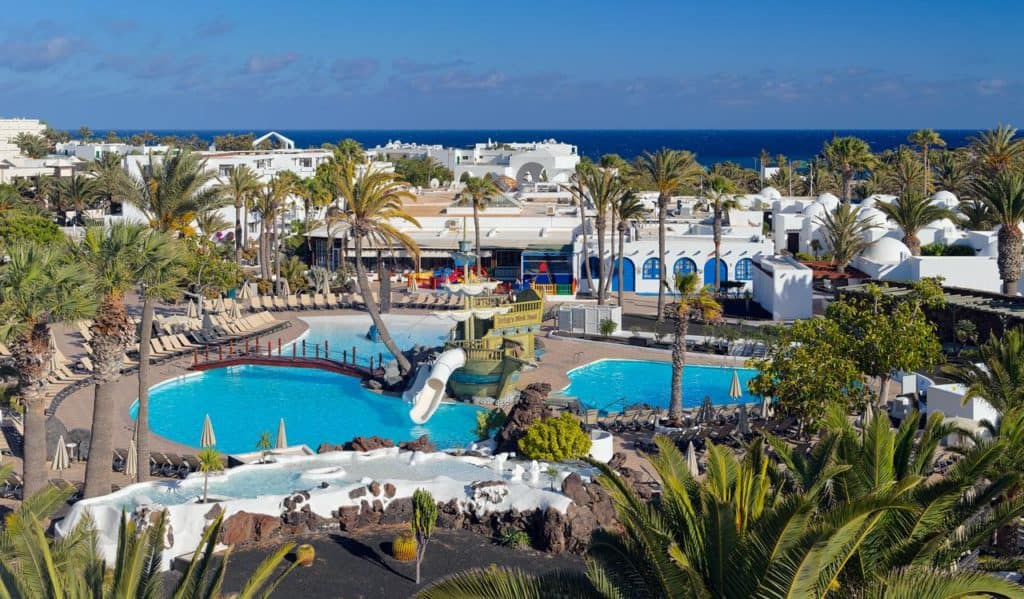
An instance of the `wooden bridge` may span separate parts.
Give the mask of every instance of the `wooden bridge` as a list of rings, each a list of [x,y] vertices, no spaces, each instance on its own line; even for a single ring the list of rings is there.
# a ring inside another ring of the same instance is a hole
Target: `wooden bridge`
[[[222,345],[214,348],[207,347],[193,352],[193,360],[189,370],[198,371],[234,366],[247,365],[281,366],[318,369],[356,377],[364,380],[382,377],[384,373],[382,354],[370,357],[369,366],[356,363],[356,348],[339,352],[331,350],[328,344],[310,344],[303,340],[292,343],[290,347],[284,349],[279,338],[276,344],[268,341],[264,344],[258,339],[243,343]]]

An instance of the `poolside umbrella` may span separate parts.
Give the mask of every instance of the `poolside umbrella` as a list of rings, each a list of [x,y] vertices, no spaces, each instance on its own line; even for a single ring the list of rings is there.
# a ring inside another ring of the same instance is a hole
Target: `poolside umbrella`
[[[864,412],[862,416],[862,426],[866,427],[871,423],[874,417],[873,408],[873,402],[869,400],[866,404]]]
[[[688,444],[686,451],[686,467],[691,476],[696,477],[699,475],[699,469],[694,446],[692,440]]]
[[[696,419],[697,423],[709,423],[713,418],[713,409],[710,398],[709,396],[705,396],[698,411]]]
[[[745,404],[740,404],[736,428],[736,433],[740,435],[745,435],[750,433],[749,421]]]
[[[285,423],[283,418],[280,418],[277,434],[277,437],[275,449],[286,449],[288,444],[287,445],[287,440],[285,428]]]
[[[48,333],[48,348],[52,351],[57,351],[57,345],[54,334],[53,329],[50,329]]]
[[[251,298],[250,288],[247,282],[241,285],[237,294],[236,299],[242,300]]]
[[[125,473],[128,478],[134,479],[138,470],[138,452],[134,434],[133,437],[130,441],[126,460]]]
[[[768,395],[762,398],[760,414],[762,418],[766,420],[771,418],[772,414],[771,405],[771,399]]]
[[[198,309],[194,301],[190,299],[186,311],[186,317],[191,318],[198,318]]]
[[[241,310],[237,301],[232,304],[230,312],[230,317],[232,321],[241,319]]]
[[[734,369],[731,383],[729,393],[730,398],[734,399],[739,399],[743,394],[742,389],[738,375],[738,372]]]
[[[226,313],[226,308],[223,296],[219,296],[215,305],[215,312],[220,313]]]
[[[201,447],[212,447],[216,445],[216,439],[211,420],[208,414],[205,417],[200,442]]]
[[[70,466],[70,461],[63,435],[60,435],[55,450],[53,459],[51,463],[51,469],[59,472],[68,469]]]
[[[282,277],[279,284],[280,286],[280,291],[279,295],[282,297],[287,297],[292,294],[290,292],[290,287],[287,280]]]

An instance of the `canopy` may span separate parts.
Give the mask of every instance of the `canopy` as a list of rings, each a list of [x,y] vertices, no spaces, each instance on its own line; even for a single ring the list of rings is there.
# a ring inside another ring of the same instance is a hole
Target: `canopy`
[[[458,284],[454,283],[446,285],[445,288],[452,294],[477,296],[486,293],[490,293],[500,285],[501,281],[482,281],[484,282]]]
[[[478,319],[489,319],[498,314],[506,314],[511,310],[511,306],[501,306],[491,308],[467,310],[460,310],[441,312],[433,312],[434,315],[440,318],[447,318],[459,322],[463,322],[469,319],[471,316]]]
[[[277,436],[275,448],[278,449],[286,449],[288,444],[287,445],[287,441],[284,418],[280,418],[279,424],[277,432]]]
[[[739,378],[738,373],[734,368],[729,394],[730,398],[735,399],[739,399],[743,394],[741,384]]]
[[[205,417],[200,442],[200,447],[212,447],[216,445],[216,439],[211,420],[208,414]]]

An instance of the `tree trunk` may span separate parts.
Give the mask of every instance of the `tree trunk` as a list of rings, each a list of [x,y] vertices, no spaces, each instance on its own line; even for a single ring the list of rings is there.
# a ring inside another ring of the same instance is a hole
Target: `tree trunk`
[[[22,476],[24,485],[23,496],[28,497],[43,489],[47,483],[47,450],[45,434],[46,402],[43,394],[52,353],[49,347],[50,328],[46,323],[35,324],[29,332],[15,340],[10,347],[19,381],[19,392],[25,408],[24,425],[24,455]]]
[[[848,204],[851,200],[852,190],[852,172],[844,169],[842,172],[843,198],[843,202]]]
[[[236,201],[235,206],[235,214],[236,218],[235,229],[235,259],[237,264],[241,267],[242,253],[242,232],[243,228],[242,223],[242,201]]]
[[[258,238],[258,251],[259,257],[261,278],[265,280],[269,281],[270,276],[268,260],[268,253],[266,250],[268,233],[265,219],[262,219],[260,225],[260,234]]]
[[[120,297],[105,298],[97,318],[91,329],[93,333],[92,345],[94,357],[95,381],[90,451],[86,467],[84,497],[89,498],[109,493],[111,489],[114,424],[116,416],[116,396],[115,387],[119,379],[126,346],[134,337],[134,324],[127,313]]]
[[[477,278],[481,278],[482,265],[481,240],[479,214],[478,206],[476,201],[474,198],[472,201],[476,253],[475,260],[475,270]]]
[[[669,411],[669,419],[674,422],[681,422],[683,413],[682,378],[686,360],[686,336],[688,329],[688,320],[684,314],[677,315],[676,333],[671,355],[672,363],[671,396]]]
[[[925,144],[922,149],[923,154],[924,172],[924,188],[923,192],[926,197],[928,195],[929,187],[929,179],[930,173],[929,169],[928,152],[929,148],[927,144]]]
[[[913,256],[921,256],[921,243],[918,237],[914,234],[906,234],[902,240]]]
[[[138,391],[138,410],[136,420],[136,449],[138,456],[136,482],[145,482],[149,476],[150,453],[149,448],[149,400],[148,395],[152,329],[155,299],[147,296],[144,300],[142,313],[139,350]]]
[[[1017,295],[1022,263],[1022,240],[1019,228],[1019,223],[1003,223],[998,232],[998,253],[997,264],[1003,284],[1003,293],[1007,295]]]
[[[283,296],[283,286],[280,273],[280,265],[281,257],[279,245],[279,232],[277,216],[275,215],[273,222],[271,250],[274,267],[274,272],[276,284],[277,294]]]
[[[604,253],[605,242],[604,237],[606,223],[603,216],[598,215],[595,220],[595,226],[597,238],[599,259],[598,286],[598,305],[603,305],[605,302],[605,281],[609,274],[608,270],[605,265],[606,263]]]
[[[719,292],[721,288],[721,261],[720,250],[722,231],[721,212],[718,208],[714,208],[713,221],[713,237],[715,262],[714,267],[714,289],[715,293]]]
[[[585,203],[581,197],[579,204],[580,210],[581,226],[583,249],[581,254],[584,265],[585,273],[588,285],[588,292],[593,293],[595,289],[590,263],[589,246],[588,241],[585,211]]]
[[[667,208],[670,197],[665,194],[659,194],[658,203],[659,207],[658,222],[658,251],[659,275],[657,309],[657,321],[661,323],[664,319],[664,312],[665,302],[664,291],[665,274],[664,263],[666,240],[666,232]]]
[[[377,329],[379,338],[394,356],[398,363],[400,370],[404,374],[411,370],[411,365],[408,360],[397,347],[380,315],[377,304],[373,298],[368,280],[362,260],[362,236],[357,234],[355,238],[355,264],[358,283],[368,313]]]
[[[607,299],[610,293],[611,280],[615,272],[615,266],[616,258],[615,245],[614,241],[616,228],[616,218],[615,211],[612,209],[611,214],[610,225],[608,231],[612,233],[609,245],[610,254],[609,259],[606,264],[602,259],[602,268],[607,268],[602,294]]]
[[[624,269],[624,234],[625,230],[624,226],[624,221],[620,221],[618,235],[619,244],[618,257],[618,275],[619,279],[617,296],[619,305],[623,306]]]
[[[889,388],[891,380],[888,375],[883,375],[879,377],[880,381],[879,388],[880,390],[877,404],[879,407],[883,407],[887,400]]]
[[[207,503],[208,499],[208,484],[209,474],[207,471],[204,475],[203,499],[203,504]]]

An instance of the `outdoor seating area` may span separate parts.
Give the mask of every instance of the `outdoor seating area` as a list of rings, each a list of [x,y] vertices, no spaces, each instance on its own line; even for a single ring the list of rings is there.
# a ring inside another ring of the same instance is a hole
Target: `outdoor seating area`
[[[358,293],[304,293],[285,296],[267,295],[254,296],[246,300],[237,300],[244,306],[253,311],[294,311],[344,309],[365,309],[365,303],[362,294]],[[462,300],[458,295],[443,293],[422,293],[394,292],[391,297],[391,306],[395,308],[441,310],[461,308]],[[376,292],[372,292],[373,301],[379,303],[379,298]]]

